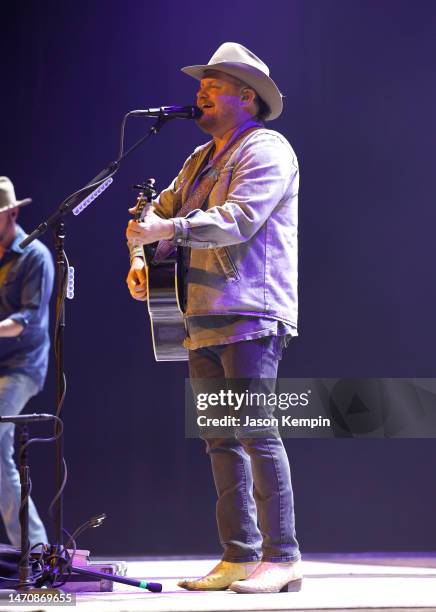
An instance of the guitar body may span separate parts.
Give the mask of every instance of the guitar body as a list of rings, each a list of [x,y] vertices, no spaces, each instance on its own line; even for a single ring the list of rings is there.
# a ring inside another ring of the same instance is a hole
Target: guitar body
[[[189,352],[184,348],[182,343],[186,336],[183,316],[181,308],[181,289],[177,273],[177,262],[173,260],[167,260],[154,266],[146,255],[147,271],[148,309],[151,325],[153,347],[156,361],[187,361]]]
[[[175,257],[170,257],[157,264],[152,263],[157,244],[144,246],[144,260],[146,264],[147,282],[147,304],[151,327],[153,348],[156,361],[187,361],[189,352],[183,346],[183,341],[186,336],[184,320],[181,306],[184,302],[183,289],[183,282]],[[135,217],[139,222],[144,216],[155,194],[153,179],[149,179],[144,184],[136,186],[142,190],[137,201]]]

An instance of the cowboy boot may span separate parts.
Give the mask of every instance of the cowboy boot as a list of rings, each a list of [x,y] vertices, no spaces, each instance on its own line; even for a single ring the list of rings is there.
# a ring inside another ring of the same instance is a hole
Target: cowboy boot
[[[184,579],[177,582],[178,586],[189,590],[224,590],[228,588],[230,584],[236,581],[243,580],[250,575],[259,563],[258,561],[237,563],[224,561],[220,561],[206,576],[196,579]]]
[[[302,578],[301,561],[291,562],[270,562],[266,561],[260,563],[247,580],[239,580],[234,582],[230,585],[230,589],[238,593],[274,593],[288,591],[299,591],[301,588]]]

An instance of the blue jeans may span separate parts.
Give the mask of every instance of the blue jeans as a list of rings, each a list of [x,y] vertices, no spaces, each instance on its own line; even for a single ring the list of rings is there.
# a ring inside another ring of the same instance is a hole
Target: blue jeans
[[[254,561],[260,559],[276,562],[293,561],[300,559],[299,548],[295,533],[294,502],[288,458],[281,439],[277,433],[260,437],[250,437],[248,431],[240,432],[236,431],[234,436],[206,438],[206,451],[210,457],[213,475],[218,496],[216,512],[220,542],[224,549],[223,560],[234,562]],[[189,365],[191,384],[195,395],[201,392],[211,392],[206,379],[213,385],[212,379],[238,379],[238,384],[250,385],[250,380],[275,381],[282,352],[283,337],[268,336],[263,338],[218,346],[212,346],[189,351]]]
[[[21,494],[19,473],[13,459],[14,449],[14,431],[15,425],[11,423],[0,423],[0,513],[4,522],[6,532],[12,545],[19,548],[21,544],[21,534],[18,515],[21,501]],[[20,413],[30,398],[38,392],[37,386],[31,378],[23,374],[0,375],[0,415],[16,415]],[[29,498],[29,538],[31,546],[40,542],[47,543],[47,534],[33,502]]]

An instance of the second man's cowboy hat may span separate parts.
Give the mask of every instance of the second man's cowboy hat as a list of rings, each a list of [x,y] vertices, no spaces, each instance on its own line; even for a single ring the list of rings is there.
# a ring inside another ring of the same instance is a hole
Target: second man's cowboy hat
[[[1,175],[0,180],[0,213],[22,206],[29,204],[33,201],[29,197],[22,200],[16,200],[15,192],[13,184],[9,178]]]
[[[283,105],[282,96],[277,86],[269,76],[269,67],[263,62],[253,53],[245,47],[237,43],[227,42],[219,47],[206,65],[201,65],[187,66],[180,70],[198,80],[202,79],[206,70],[216,70],[230,75],[239,79],[255,90],[261,99],[266,103],[270,110],[270,112],[265,119],[270,120],[277,118],[281,113],[283,109]]]

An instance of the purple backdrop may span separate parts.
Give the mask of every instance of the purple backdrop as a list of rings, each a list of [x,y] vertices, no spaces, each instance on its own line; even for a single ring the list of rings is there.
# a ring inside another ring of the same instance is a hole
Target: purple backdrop
[[[109,0],[89,2],[21,0],[2,4],[2,136],[0,172],[14,179],[19,197],[32,196],[35,203],[21,214],[21,222],[29,231],[69,193],[84,183],[117,154],[120,119],[129,109],[166,104],[190,104],[196,83],[178,71],[182,65],[206,62],[218,45],[227,40],[245,43],[272,67],[272,75],[286,95],[284,115],[270,126],[284,133],[296,150],[301,165],[300,232],[300,337],[293,341],[282,362],[281,376],[351,376],[434,376],[436,286],[433,279],[435,208],[435,120],[436,96],[434,75],[436,6],[432,0],[271,0],[247,10],[247,3],[224,0],[212,5],[186,0],[182,3]],[[184,364],[154,364],[144,306],[131,301],[124,284],[128,261],[123,232],[134,197],[131,184],[153,175],[161,188],[171,180],[190,151],[206,139],[190,121],[167,125],[159,136],[133,155],[118,174],[114,185],[82,216],[67,221],[67,253],[76,270],[76,299],[67,305],[66,358],[68,393],[64,411],[69,481],[65,497],[65,520],[70,530],[96,512],[108,512],[107,526],[83,535],[78,545],[99,554],[218,553],[213,506],[215,495],[201,441],[183,439],[183,404]],[[287,440],[296,494],[297,528],[303,551],[401,550],[435,550],[434,440]],[[53,491],[52,450],[45,448],[32,449],[34,495],[42,511]],[[46,389],[30,406],[35,410],[53,410],[54,384],[53,363]],[[128,129],[128,142],[143,133],[148,124],[137,119]]]

